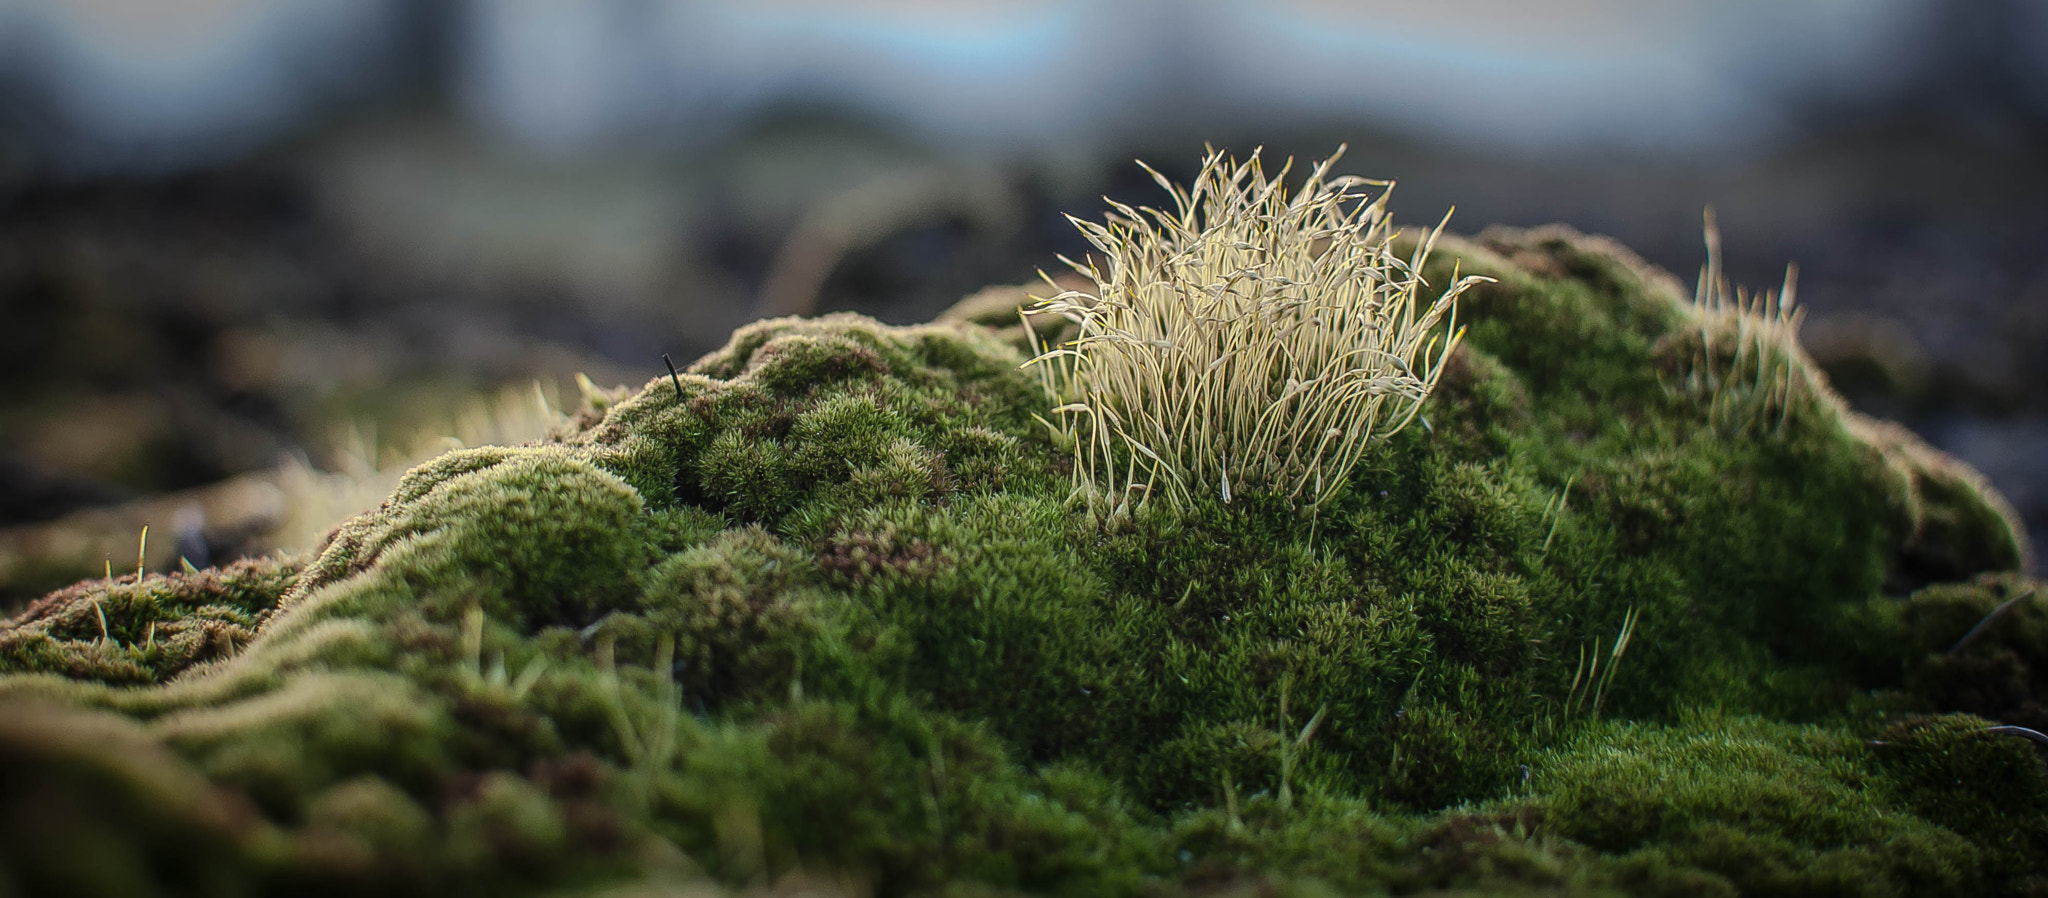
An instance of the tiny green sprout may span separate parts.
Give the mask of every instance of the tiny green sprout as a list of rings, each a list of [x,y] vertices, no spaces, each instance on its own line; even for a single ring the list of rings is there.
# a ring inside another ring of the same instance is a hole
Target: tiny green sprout
[[[1256,151],[1241,164],[1212,149],[1190,191],[1139,163],[1176,201],[1172,212],[1109,201],[1114,211],[1100,224],[1068,216],[1107,262],[1060,260],[1093,282],[1093,290],[1064,290],[1042,300],[1025,314],[1057,316],[1079,326],[1073,339],[1040,350],[1026,365],[1038,367],[1062,445],[1072,446],[1076,492],[1119,512],[1162,493],[1177,506],[1213,490],[1225,502],[1257,490],[1318,507],[1340,489],[1365,451],[1415,420],[1461,335],[1455,323],[1458,295],[1489,278],[1455,276],[1433,302],[1421,297],[1423,266],[1449,215],[1404,260],[1391,249],[1396,233],[1386,207],[1393,182],[1329,175],[1342,147],[1290,193],[1283,184],[1292,161],[1268,179]]]
[[[1281,768],[1278,792],[1278,801],[1282,811],[1292,811],[1293,805],[1291,781],[1298,756],[1324,722],[1329,706],[1327,702],[1323,703],[1291,741],[1285,739],[1286,731],[1291,723],[1289,712],[1289,694],[1292,683],[1292,674],[1282,679],[1279,718],[1283,740],[1281,748]]]
[[[1569,477],[1560,493],[1546,504],[1544,514],[1551,519],[1551,525],[1542,545],[1541,555],[1546,556],[1553,542],[1559,525],[1568,506],[1568,497],[1576,478],[1576,472]]]
[[[1598,717],[1619,663],[1632,639],[1634,630],[1640,618],[1638,611],[1631,607],[1624,615],[1622,625],[1603,665],[1600,648],[1600,640],[1596,638],[1590,655],[1581,647],[1578,666],[1567,695],[1564,710],[1567,719],[1579,711],[1585,710]]]

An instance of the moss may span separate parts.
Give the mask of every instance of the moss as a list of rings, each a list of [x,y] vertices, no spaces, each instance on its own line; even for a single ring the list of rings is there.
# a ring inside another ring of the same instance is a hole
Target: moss
[[[1534,803],[1557,834],[1622,859],[1624,865],[1669,879],[1674,869],[1692,871],[1680,880],[1741,894],[1890,893],[1895,894],[1965,894],[1998,882],[1984,870],[1985,847],[1933,820],[1900,813],[1884,794],[1886,784],[1868,746],[1839,732],[1774,724],[1751,718],[1684,721],[1681,725],[1621,724],[1595,729],[1534,765]]]
[[[572,432],[538,445],[457,451],[409,473],[382,508],[341,525],[316,557],[69,588],[0,627],[0,747],[27,745],[4,800],[46,802],[58,816],[1,821],[3,844],[46,824],[81,847],[6,867],[22,886],[95,875],[69,858],[107,851],[104,894],[143,894],[145,880],[206,893],[591,894],[620,888],[928,893],[2021,894],[2043,886],[2044,770],[2032,744],[1988,727],[2038,724],[2048,660],[2048,612],[2009,514],[1976,476],[1902,432],[1848,414],[1794,346],[1777,344],[1790,392],[1730,404],[1695,375],[1727,361],[1692,349],[1705,319],[1669,280],[1613,245],[1549,228],[1446,241],[1424,273],[1434,284],[1458,269],[1498,279],[1467,294],[1468,333],[1420,421],[1370,453],[1331,500],[1312,512],[1257,491],[1096,516],[1070,500],[1069,456],[1036,418],[1046,405],[1010,321],[1020,292],[983,295],[931,325],[895,328],[850,315],[758,322],[673,381],[664,374],[630,395],[594,394]]]
[[[814,604],[826,599],[813,585],[819,576],[811,556],[756,528],[722,533],[703,546],[672,555],[644,574],[639,615],[651,631],[673,635],[676,676],[687,694],[725,699],[773,695],[778,687],[786,690],[794,675],[795,660],[815,623]]]
[[[230,656],[253,638],[260,621],[267,617],[298,581],[300,562],[270,559],[238,562],[227,567],[190,573],[84,581],[40,599],[0,628],[0,672],[54,671],[70,677],[122,684],[159,683],[196,665]]]
[[[1899,425],[1844,412],[1843,421],[1847,429],[1881,456],[1910,534],[1893,567],[1896,574],[1916,582],[1964,579],[1979,571],[2030,569],[2031,553],[2016,514],[1976,471],[1923,443]]]
[[[0,855],[0,884],[15,894],[155,895],[160,894],[246,894],[265,871],[268,850],[277,833],[232,792],[210,782],[136,723],[112,714],[16,701],[0,717],[0,782],[12,819]]]
[[[429,595],[428,602],[480,604],[490,615],[533,629],[550,624],[584,625],[630,602],[634,573],[656,557],[640,494],[622,481],[555,446],[519,450],[485,449],[460,451],[407,476],[380,517],[346,530],[324,553],[293,593],[300,597],[380,564],[400,573],[409,587]]]
[[[2038,582],[2007,576],[1988,575],[1969,582],[1930,586],[1911,595],[1900,613],[1910,636],[1907,682],[1913,694],[1922,698],[1929,708],[1959,711],[2048,732],[2048,601]]]
[[[2048,855],[2048,818],[2040,810],[2048,804],[2048,766],[2034,742],[1998,731],[1991,722],[1966,714],[1905,719],[1883,730],[1871,746],[1902,802],[1926,819],[1974,841],[1985,856],[1985,873],[2018,876],[2039,872],[2037,859]]]

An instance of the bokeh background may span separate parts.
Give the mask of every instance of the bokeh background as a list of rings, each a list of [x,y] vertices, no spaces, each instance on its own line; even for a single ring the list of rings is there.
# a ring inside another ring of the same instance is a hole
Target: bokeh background
[[[2039,0],[1614,0],[1386,2],[1291,0],[0,0],[0,601],[133,563],[147,523],[149,570],[305,546],[341,514],[374,500],[407,460],[449,444],[530,437],[576,399],[575,375],[631,385],[719,345],[734,326],[764,314],[855,309],[894,322],[921,321],[977,286],[1021,282],[1083,246],[1059,213],[1098,215],[1103,194],[1140,203],[1160,198],[1133,158],[1185,179],[1207,144],[1317,160],[1346,142],[1346,171],[1398,180],[1396,215],[1426,225],[1455,203],[1454,230],[1558,222],[1616,237],[1689,282],[1703,260],[1701,211],[1716,207],[1736,280],[1771,288],[1798,262],[1807,345],[1858,407],[1901,420],[1990,475],[2042,538],[2048,524],[2048,10]]]

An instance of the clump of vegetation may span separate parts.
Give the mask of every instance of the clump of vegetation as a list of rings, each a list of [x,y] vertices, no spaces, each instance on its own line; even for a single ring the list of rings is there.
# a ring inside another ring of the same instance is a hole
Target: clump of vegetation
[[[1782,428],[1795,401],[1818,401],[1830,395],[1826,391],[1795,382],[1815,370],[1811,364],[1802,364],[1796,335],[1804,313],[1796,303],[1797,267],[1788,266],[1781,289],[1753,293],[1733,285],[1722,269],[1720,234],[1711,208],[1705,214],[1705,239],[1708,258],[1699,275],[1692,310],[1697,320],[1698,354],[1686,370],[1684,386],[1706,400],[1711,420],[1728,431],[1740,433],[1756,428]]]
[[[1404,260],[1391,249],[1395,231],[1387,209],[1392,183],[1328,175],[1342,148],[1290,194],[1284,182],[1291,163],[1267,179],[1257,152],[1239,164],[1211,150],[1190,192],[1146,168],[1175,201],[1173,213],[1119,204],[1103,225],[1069,217],[1105,258],[1103,264],[1066,262],[1094,283],[1094,291],[1061,291],[1025,313],[1060,316],[1075,325],[1075,336],[1033,357],[1049,393],[1060,398],[1057,430],[1074,448],[1076,484],[1084,494],[1118,507],[1161,491],[1181,507],[1213,487],[1227,504],[1233,494],[1264,490],[1320,505],[1337,491],[1368,447],[1397,433],[1417,415],[1460,336],[1438,332],[1439,323],[1455,320],[1456,297],[1484,277],[1455,278],[1432,303],[1422,300],[1422,268],[1443,222]],[[1365,188],[1386,188],[1368,203]]]
[[[666,371],[637,390],[592,391],[573,428],[535,445],[463,449],[412,470],[379,509],[342,524],[315,556],[220,571],[87,581],[0,627],[0,795],[0,878],[21,893],[717,894],[722,892],[1119,894],[1416,892],[2024,894],[2043,889],[2048,761],[2005,727],[2029,725],[2048,666],[2048,609],[2010,516],[1975,476],[1910,436],[1847,413],[1789,340],[1770,350],[1795,372],[1762,426],[1734,426],[1697,382],[1701,313],[1672,281],[1613,245],[1556,228],[1391,240],[1417,283],[1456,285],[1464,339],[1434,356],[1427,426],[1387,431],[1317,491],[1233,477],[1230,501],[1192,480],[1184,496],[1093,516],[1073,497],[1074,451],[1038,420],[1053,406],[1015,333],[1024,293],[985,294],[933,324],[894,328],[854,315],[758,322],[672,380]],[[232,618],[228,637],[188,652],[211,620]]]

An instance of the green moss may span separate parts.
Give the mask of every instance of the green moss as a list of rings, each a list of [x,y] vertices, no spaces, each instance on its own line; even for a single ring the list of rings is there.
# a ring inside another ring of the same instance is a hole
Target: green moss
[[[84,581],[40,599],[0,629],[0,673],[45,671],[116,684],[156,683],[208,661],[227,658],[254,638],[255,631],[297,581],[301,567],[297,561],[257,560],[194,573]]]
[[[1986,876],[1984,847],[1935,821],[1897,812],[1870,746],[1837,731],[1772,724],[1751,718],[1688,719],[1677,726],[1622,724],[1594,729],[1534,765],[1533,802],[1558,834],[1621,859],[1630,869],[1691,868],[1700,882],[1722,882],[1740,894],[1892,893],[1960,894],[1986,888],[1995,878]]]
[[[301,596],[376,566],[397,572],[410,588],[445,606],[476,603],[492,616],[532,630],[550,624],[584,625],[629,603],[635,573],[656,558],[641,496],[624,482],[555,446],[513,450],[491,448],[457,452],[408,476],[378,519],[359,523],[328,547],[295,591]]]
[[[318,556],[178,577],[79,584],[0,627],[0,745],[34,728],[24,771],[62,767],[66,836],[146,873],[106,873],[104,894],[143,893],[138,875],[213,893],[588,894],[631,883],[709,891],[772,886],[864,893],[1269,894],[2019,894],[2042,885],[2047,776],[2031,742],[1985,729],[2038,721],[2048,662],[2048,599],[2016,571],[2029,555],[2008,513],[1977,477],[1902,432],[1848,414],[1791,345],[1789,391],[1729,403],[1696,375],[1726,361],[1693,349],[1704,320],[1667,278],[1605,243],[1552,229],[1445,242],[1424,275],[1488,274],[1459,317],[1472,326],[1420,421],[1367,456],[1338,495],[1312,513],[1255,491],[1098,517],[1070,502],[1069,456],[1034,417],[1046,409],[1010,323],[1019,293],[984,294],[932,325],[893,329],[853,315],[758,322],[674,381],[663,375],[631,395],[594,394],[575,431],[538,446],[460,450],[409,473],[384,507],[341,525]],[[90,872],[56,854],[17,867],[23,888]],[[7,781],[8,802],[44,795],[27,775]],[[116,732],[92,747],[50,733]]]
[[[1901,609],[1902,622],[1908,633],[1908,682],[1913,693],[1924,698],[1930,707],[1963,712],[2048,732],[2048,707],[2044,707],[2043,696],[2048,694],[2048,598],[2039,582],[2011,576],[1988,575],[1969,582],[1931,586],[1914,593]]]
[[[1989,872],[2015,875],[2038,871],[2033,864],[2048,853],[2048,821],[2040,811],[2048,802],[2048,766],[2035,744],[2026,738],[1999,732],[1990,721],[1966,715],[1945,715],[1940,717],[1907,719],[1885,729],[1871,745],[1884,769],[1890,774],[1899,797],[1924,818],[1975,841],[1986,856]]]
[[[276,832],[228,793],[211,784],[136,723],[111,714],[29,703],[11,703],[0,717],[0,784],[13,817],[0,852],[0,884],[15,894],[102,894],[107,895],[238,894],[262,872]]]
[[[687,694],[723,700],[745,697],[771,697],[794,681],[796,659],[817,626],[815,604],[828,599],[814,584],[819,578],[812,557],[758,529],[725,531],[705,545],[672,555],[644,574],[639,614],[645,629],[674,637],[676,676]]]

